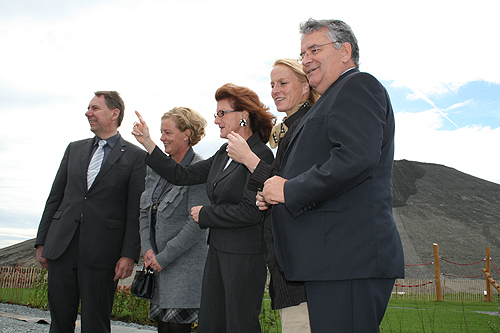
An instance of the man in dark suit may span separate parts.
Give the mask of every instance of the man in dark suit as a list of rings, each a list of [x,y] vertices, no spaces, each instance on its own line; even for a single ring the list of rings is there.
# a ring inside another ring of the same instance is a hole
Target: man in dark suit
[[[266,181],[263,191],[257,197],[259,206],[264,209],[271,204],[277,205],[272,209],[273,232],[277,259],[285,277],[292,281],[303,281],[306,289],[312,332],[378,332],[395,280],[404,276],[404,259],[401,241],[392,214],[392,171],[394,148],[394,116],[389,97],[384,87],[373,76],[358,71],[359,52],[357,41],[350,27],[340,20],[310,20],[301,24],[302,39],[300,59],[311,86],[322,96],[298,125],[284,156],[281,177],[274,177]]]
[[[139,224],[139,201],[144,188],[145,176],[144,151],[123,139],[118,132],[124,113],[124,102],[116,91],[98,91],[90,102],[86,115],[95,137],[70,143],[67,148],[49,194],[39,227],[35,245],[37,249],[37,259],[48,271],[48,297],[51,316],[51,332],[74,332],[78,308],[81,299],[82,332],[110,332],[110,318],[117,281],[130,276],[135,262],[139,259],[140,251]]]

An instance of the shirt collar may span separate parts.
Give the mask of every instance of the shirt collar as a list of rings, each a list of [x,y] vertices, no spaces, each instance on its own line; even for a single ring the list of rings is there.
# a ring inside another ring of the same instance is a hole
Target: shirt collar
[[[120,137],[120,134],[118,133],[113,136],[107,139],[106,138],[107,145],[109,145],[112,149],[114,146],[117,142]],[[95,135],[93,146],[95,146],[99,143],[98,142],[102,140],[100,137],[96,136]]]
[[[351,70],[356,69],[356,67],[352,67],[344,71],[341,75],[341,76],[347,72]]]
[[[194,151],[192,147],[190,147],[190,148],[187,152],[183,158],[180,163],[180,165],[185,167],[186,166],[190,164],[194,156]]]

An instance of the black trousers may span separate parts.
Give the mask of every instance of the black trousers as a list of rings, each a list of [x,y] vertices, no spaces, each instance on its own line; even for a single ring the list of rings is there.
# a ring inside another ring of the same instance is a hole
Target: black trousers
[[[210,246],[207,257],[202,285],[202,294],[200,307],[198,333],[261,333],[259,318],[267,274],[264,253],[258,254],[237,254],[222,252]]]
[[[79,258],[79,227],[70,244],[62,256],[55,260],[49,260],[48,275],[48,298],[51,315],[50,333],[61,333],[74,332],[80,300],[81,300],[81,333],[89,333],[110,332],[110,318],[113,305],[114,295],[117,285],[117,281],[113,281],[114,275],[114,269],[105,269],[86,266]]]
[[[321,333],[325,332],[338,333],[374,333],[379,332],[379,326],[382,320],[390,298],[395,279],[362,279],[358,280],[326,281],[314,281],[304,282],[307,295],[311,329],[312,333]]]

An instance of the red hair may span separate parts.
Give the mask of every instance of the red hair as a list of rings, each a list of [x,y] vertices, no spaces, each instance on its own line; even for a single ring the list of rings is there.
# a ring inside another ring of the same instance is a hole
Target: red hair
[[[237,111],[247,111],[249,114],[250,126],[253,133],[258,132],[260,138],[262,142],[268,142],[271,131],[276,121],[276,117],[270,112],[268,107],[263,104],[256,93],[248,88],[228,83],[218,89],[215,94],[215,101],[228,100],[232,108]]]

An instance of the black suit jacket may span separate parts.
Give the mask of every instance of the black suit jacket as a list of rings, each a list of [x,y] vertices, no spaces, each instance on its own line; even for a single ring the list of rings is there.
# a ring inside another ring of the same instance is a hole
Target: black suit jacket
[[[104,162],[90,189],[87,191],[87,170],[94,140],[91,138],[70,143],[67,148],[52,186],[40,223],[36,240],[36,246],[44,246],[42,256],[53,261],[63,254],[72,239],[79,223],[80,229],[79,254],[84,263],[93,267],[113,269],[120,257],[127,257],[138,261],[140,253],[139,222],[139,201],[144,188],[146,167],[144,163],[145,151],[119,137],[117,142]]]
[[[248,254],[263,253],[265,249],[262,234],[262,214],[255,204],[256,192],[248,190],[246,186],[250,173],[246,167],[232,160],[227,168],[223,170],[229,159],[226,150],[227,144],[224,144],[211,158],[183,167],[164,154],[156,147],[152,154],[146,159],[146,163],[154,170],[172,183],[179,185],[190,185],[206,183],[207,192],[211,205],[203,206],[199,216],[199,225],[203,228],[209,227],[209,244],[219,250],[230,253],[243,253]],[[260,141],[258,134],[254,133],[247,141],[252,151],[260,158],[270,164],[274,158],[270,149]]]
[[[284,185],[285,204],[280,204],[272,209],[273,232],[277,259],[288,280],[302,281],[341,280],[371,278],[396,278],[404,276],[404,261],[401,241],[392,214],[392,171],[394,148],[394,116],[389,97],[384,87],[372,76],[354,69],[345,73],[333,83],[300,122],[291,140],[283,160],[281,176],[288,180]]]

